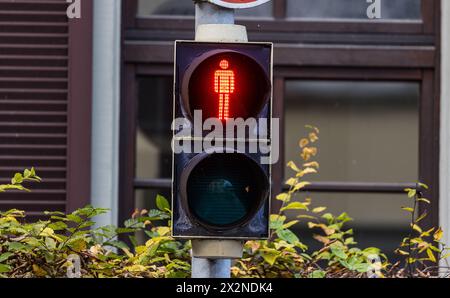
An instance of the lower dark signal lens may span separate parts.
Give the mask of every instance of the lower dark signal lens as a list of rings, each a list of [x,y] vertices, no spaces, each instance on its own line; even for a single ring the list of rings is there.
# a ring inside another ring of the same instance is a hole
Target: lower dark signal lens
[[[225,228],[243,223],[247,218],[252,217],[267,197],[269,185],[266,175],[260,166],[250,158],[242,154],[236,153],[228,154],[216,153],[210,155],[206,154],[199,156],[197,160],[193,160],[193,165],[188,166],[185,173],[187,177],[185,188],[186,199],[192,216],[196,218],[200,223],[213,228]]]

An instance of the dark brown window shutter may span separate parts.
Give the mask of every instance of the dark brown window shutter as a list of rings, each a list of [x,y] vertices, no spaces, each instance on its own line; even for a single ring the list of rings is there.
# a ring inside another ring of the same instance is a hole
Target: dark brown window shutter
[[[79,149],[70,147],[75,141],[70,139],[73,131],[69,125],[73,125],[70,120],[78,117],[90,117],[90,107],[85,115],[72,115],[71,106],[78,106],[70,101],[78,101],[71,89],[78,86],[72,84],[71,80],[77,80],[72,74],[70,67],[75,61],[70,61],[77,53],[71,53],[72,35],[72,27],[76,28],[83,20],[69,20],[66,15],[67,4],[65,0],[0,0],[0,184],[7,183],[13,174],[26,168],[34,167],[43,180],[40,184],[27,185],[33,190],[29,193],[19,192],[0,193],[0,211],[15,208],[25,210],[29,216],[41,216],[44,210],[66,211],[70,205],[76,207],[85,203],[88,198],[80,198],[80,204],[67,202],[70,197],[68,179],[71,175],[71,152]],[[89,80],[91,69],[87,67],[86,75]],[[90,138],[90,132],[85,132],[86,138]],[[91,102],[89,97],[81,102]],[[87,31],[88,38],[93,33]]]

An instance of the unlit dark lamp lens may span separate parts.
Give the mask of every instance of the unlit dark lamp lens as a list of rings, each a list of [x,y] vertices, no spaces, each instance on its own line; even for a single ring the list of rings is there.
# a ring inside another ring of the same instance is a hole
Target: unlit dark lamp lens
[[[191,214],[199,223],[212,228],[227,228],[231,226],[238,226],[253,216],[267,197],[269,185],[266,175],[260,166],[253,160],[249,157],[239,153],[225,154],[218,153],[210,155],[205,154],[192,161],[193,163],[185,169],[187,178],[185,186],[186,201]]]

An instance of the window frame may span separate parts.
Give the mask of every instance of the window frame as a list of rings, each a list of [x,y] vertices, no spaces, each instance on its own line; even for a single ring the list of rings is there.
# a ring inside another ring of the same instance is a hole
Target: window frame
[[[436,7],[440,4],[438,0],[421,0],[421,10],[422,18],[418,20],[360,20],[341,19],[320,20],[296,18],[290,18],[286,16],[287,0],[274,0],[273,11],[273,17],[249,18],[238,18],[237,22],[247,27],[249,31],[257,31],[264,30],[268,32],[284,32],[289,31],[298,33],[300,32],[367,33],[386,33],[391,34],[395,33],[414,34],[431,34],[435,33],[434,21],[436,18]],[[126,12],[125,17],[125,27],[146,30],[191,30],[194,25],[194,17],[178,16],[169,17],[160,15],[137,16],[137,0],[129,0],[124,3]]]
[[[282,119],[280,129],[284,132],[284,83],[286,79],[381,80],[418,81],[421,87],[419,124],[419,179],[430,186],[430,190],[422,190],[427,198],[431,199],[433,205],[424,207],[429,215],[424,223],[425,226],[437,226],[439,222],[439,135],[440,115],[439,111],[440,41],[440,0],[422,0],[422,21],[318,21],[285,19],[286,0],[275,0],[274,18],[242,19],[237,22],[247,26],[251,40],[270,40],[275,42],[274,89],[274,115]],[[120,220],[126,219],[134,208],[134,189],[171,188],[171,179],[135,179],[135,141],[137,101],[137,77],[145,75],[173,76],[173,43],[171,39],[193,36],[194,21],[192,17],[164,17],[160,16],[136,17],[136,0],[129,0],[124,3],[123,18],[123,70],[121,112],[120,169]],[[304,190],[318,192],[371,192],[394,193],[403,192],[404,188],[417,188],[417,183],[340,183],[313,183]],[[280,137],[280,162],[273,166],[273,181],[274,193],[282,190],[284,159],[284,133]],[[362,40],[376,36],[380,38],[375,42],[360,44],[355,43],[354,39]],[[291,39],[292,35],[300,36],[296,39]]]

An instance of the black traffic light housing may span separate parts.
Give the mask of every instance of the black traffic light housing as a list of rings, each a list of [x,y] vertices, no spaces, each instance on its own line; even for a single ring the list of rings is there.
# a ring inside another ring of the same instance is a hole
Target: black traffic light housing
[[[270,160],[272,103],[272,43],[228,43],[175,41],[174,119],[185,119],[185,126],[174,128],[174,140],[190,142],[191,152],[173,152],[172,218],[172,232],[174,237],[212,239],[263,239],[269,236],[269,224],[271,181],[271,164],[261,162],[262,157]],[[210,118],[219,119],[225,127],[230,119],[240,118],[244,121],[253,117],[259,125],[261,121],[266,121],[266,125],[261,125],[256,137],[249,132],[242,136],[228,139],[225,131],[222,137],[222,144],[217,144],[212,151],[194,150],[209,133],[201,131],[201,135],[178,137],[181,130],[195,131],[194,118],[194,111],[201,111],[203,120]],[[255,144],[259,145],[257,150],[251,149]]]

